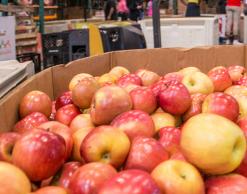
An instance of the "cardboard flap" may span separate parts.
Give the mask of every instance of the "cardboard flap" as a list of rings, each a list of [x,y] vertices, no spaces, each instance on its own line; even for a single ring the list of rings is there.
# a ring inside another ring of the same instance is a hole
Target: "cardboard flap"
[[[21,100],[23,96],[27,94],[29,92],[35,90],[39,90],[44,92],[50,96],[53,100],[52,76],[51,69],[46,69],[48,70],[43,71],[27,80],[18,86],[0,101],[0,132],[6,131],[10,131],[18,120],[19,119],[18,114],[18,108]]]
[[[77,60],[70,63],[66,65],[61,65],[52,67],[53,81],[54,96],[56,97],[60,95],[63,92],[67,91],[70,80],[77,74],[82,73],[88,73],[95,76],[98,76],[108,72],[110,70],[111,66],[110,67],[111,61],[111,53],[107,53],[97,56],[95,56]]]

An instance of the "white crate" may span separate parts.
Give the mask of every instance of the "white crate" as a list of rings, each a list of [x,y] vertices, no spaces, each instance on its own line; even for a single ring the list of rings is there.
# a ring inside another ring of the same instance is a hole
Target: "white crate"
[[[198,46],[206,46],[217,45],[219,42],[219,28],[218,19],[216,16],[208,17],[189,18],[185,17],[179,18],[161,18],[161,40],[162,46],[167,48],[172,47],[186,47],[188,48]],[[143,20],[139,22],[141,25],[146,41],[148,48],[154,48],[153,33],[153,25],[151,19],[146,19],[148,20]]]

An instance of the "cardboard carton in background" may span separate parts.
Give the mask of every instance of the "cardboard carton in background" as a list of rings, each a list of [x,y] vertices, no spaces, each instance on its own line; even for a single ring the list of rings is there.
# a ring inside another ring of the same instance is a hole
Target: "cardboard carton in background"
[[[0,101],[0,131],[9,131],[18,120],[18,107],[22,97],[31,90],[40,90],[47,93],[52,99],[54,99],[63,92],[68,90],[68,85],[73,76],[83,72],[98,76],[108,72],[113,66],[124,66],[133,72],[141,68],[145,68],[156,72],[161,75],[171,72],[177,71],[183,67],[192,66],[198,67],[205,73],[209,70],[218,65],[225,66],[236,65],[247,66],[247,54],[245,46],[217,46],[213,47],[206,47],[187,49],[171,48],[173,49],[160,49],[142,50],[124,51],[108,53],[98,56],[86,58],[71,62],[66,65],[59,65],[45,70],[24,82],[16,88],[1,100]]]

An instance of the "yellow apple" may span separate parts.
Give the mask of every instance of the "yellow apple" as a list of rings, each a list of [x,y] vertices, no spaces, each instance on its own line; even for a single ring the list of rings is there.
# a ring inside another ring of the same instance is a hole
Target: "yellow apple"
[[[244,134],[239,126],[224,117],[215,114],[209,113],[202,113],[191,118],[186,122],[182,128],[182,131],[180,144],[182,151],[185,156],[187,160],[202,170],[204,173],[216,175],[221,174],[225,174],[231,172],[239,166],[244,157],[246,150],[246,142]]]
[[[200,69],[196,67],[186,67],[182,69],[177,72],[181,74],[184,76],[186,76],[192,74],[196,72],[200,72]]]
[[[123,76],[130,73],[129,70],[124,67],[120,66],[115,66],[117,67],[112,68],[110,72],[108,73],[114,75],[118,78],[118,79]]]
[[[163,194],[204,194],[205,192],[203,179],[197,169],[192,165],[184,161],[178,160],[170,160],[163,162],[160,164],[152,171],[151,175]]]
[[[177,123],[177,119],[172,115],[168,113],[162,112],[157,112],[151,115],[151,116],[155,125],[155,128],[156,134],[161,128],[166,127],[175,127]]]
[[[115,84],[118,78],[118,77],[113,74],[107,73],[99,77],[98,82],[98,83],[101,87],[106,85],[109,84]]]

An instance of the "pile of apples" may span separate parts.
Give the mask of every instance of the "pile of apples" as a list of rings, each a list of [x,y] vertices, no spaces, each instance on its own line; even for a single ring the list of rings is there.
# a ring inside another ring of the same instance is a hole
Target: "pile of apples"
[[[19,106],[20,121],[15,124],[12,131],[0,134],[0,194],[26,194],[30,193],[39,194],[247,194],[247,153],[246,149],[247,127],[247,77],[245,68],[240,66],[223,67],[219,66],[212,69],[206,74],[195,67],[189,67],[161,76],[154,72],[145,69],[141,69],[134,73],[130,73],[126,68],[118,66],[113,68],[110,72],[98,77],[83,73],[74,76],[69,85],[69,90],[52,102],[48,95],[40,91],[31,91],[23,97]]]

